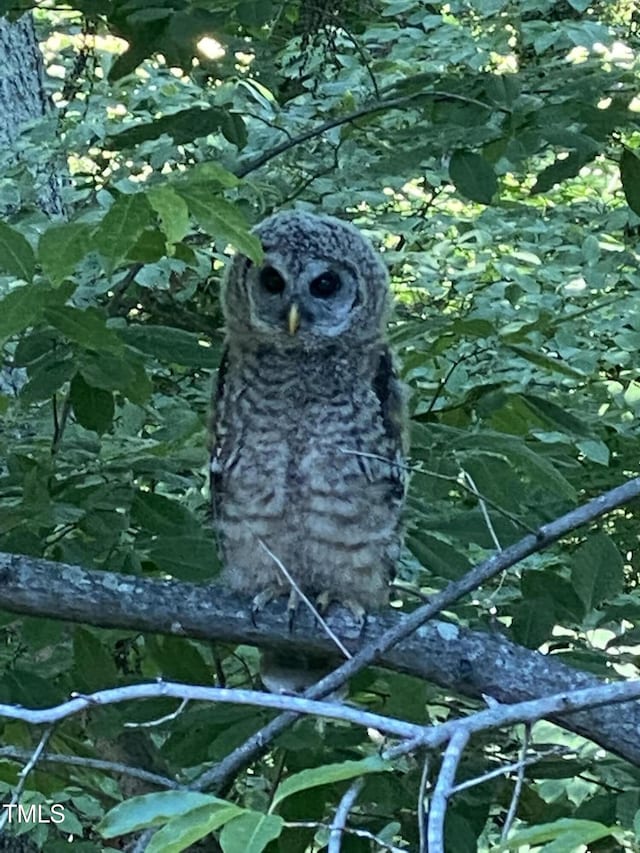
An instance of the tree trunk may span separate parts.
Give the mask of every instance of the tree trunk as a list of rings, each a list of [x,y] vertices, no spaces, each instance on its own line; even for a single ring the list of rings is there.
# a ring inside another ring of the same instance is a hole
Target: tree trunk
[[[46,213],[51,216],[63,214],[59,174],[52,160],[26,158],[20,138],[32,123],[47,116],[51,108],[45,89],[43,61],[36,38],[32,14],[26,14],[14,23],[0,17],[0,131],[0,149],[5,165],[22,163],[34,178],[37,204]],[[14,212],[12,203],[5,203],[4,215]]]

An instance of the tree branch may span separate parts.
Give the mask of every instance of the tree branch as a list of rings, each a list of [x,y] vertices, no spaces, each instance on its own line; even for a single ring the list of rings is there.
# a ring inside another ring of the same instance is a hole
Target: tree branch
[[[432,598],[430,602],[399,621],[375,641],[364,644],[355,656],[306,691],[305,696],[309,698],[320,698],[337,690],[350,678],[369,664],[384,661],[385,655],[420,629],[420,638],[428,629],[424,624],[445,608],[498,574],[558,540],[563,536],[640,496],[640,476],[604,493],[528,535],[515,544],[486,560]],[[204,773],[192,786],[199,790],[224,788],[238,773],[266,750],[271,742],[291,725],[296,717],[286,714],[273,720],[257,732],[211,770]],[[617,753],[615,734],[617,727],[615,718],[610,720],[613,738],[608,748]],[[478,661],[480,667],[486,667],[486,660],[495,660],[484,653]],[[574,721],[565,721],[561,719],[560,724],[576,730]],[[584,734],[604,746],[598,734]],[[462,684],[456,689],[464,689],[465,673],[458,670]],[[625,725],[625,739],[636,734]],[[517,679],[509,684],[517,689]],[[537,682],[533,687],[534,691],[539,690]],[[545,695],[541,692],[534,695]]]
[[[234,172],[238,177],[242,178],[266,164],[279,155],[314,138],[321,136],[329,130],[355,121],[369,115],[394,109],[403,109],[411,103],[421,99],[448,100],[456,100],[482,107],[488,111],[496,110],[504,112],[504,108],[484,103],[476,99],[454,93],[435,90],[414,92],[404,96],[379,100],[366,105],[352,112],[329,120],[274,147],[258,157],[239,166]]]
[[[428,680],[478,699],[486,693],[500,702],[510,704],[598,686],[599,680],[563,665],[556,657],[547,657],[516,646],[499,635],[472,632],[449,623],[424,622],[495,575],[554,542],[566,534],[639,496],[640,478],[635,478],[557,519],[479,565],[406,617],[388,613],[371,617],[361,636],[343,612],[333,623],[354,657],[307,691],[306,698],[319,698],[339,688],[353,674],[373,662]],[[249,603],[219,588],[99,572],[23,556],[0,553],[0,607],[9,611],[112,627],[271,647],[285,651],[294,642],[296,650],[335,659],[335,644],[302,612],[292,632],[288,633],[282,606],[265,608],[257,625],[252,622]],[[614,707],[601,707],[576,712],[571,704],[545,706],[543,715],[640,766],[640,704],[635,702]],[[264,727],[192,785],[196,788],[222,787],[244,767],[253,760],[297,717],[289,711]],[[451,736],[446,724],[438,728],[444,740]]]

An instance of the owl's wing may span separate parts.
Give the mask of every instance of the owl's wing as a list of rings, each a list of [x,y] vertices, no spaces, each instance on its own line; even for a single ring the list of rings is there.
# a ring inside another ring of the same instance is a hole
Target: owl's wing
[[[223,465],[222,454],[223,442],[221,410],[224,403],[225,380],[228,364],[228,351],[224,349],[218,371],[217,380],[213,397],[213,409],[210,427],[210,486],[214,527],[217,535],[218,531],[218,520],[220,516],[220,508],[222,497],[223,480],[222,475]],[[221,544],[218,538],[218,551]]]
[[[380,403],[380,409],[385,432],[386,446],[382,455],[387,457],[393,463],[389,466],[387,477],[392,482],[392,496],[400,501],[404,498],[407,482],[405,456],[408,450],[406,436],[406,408],[403,388],[397,376],[389,348],[385,345],[380,352],[378,364],[373,383],[373,389]]]

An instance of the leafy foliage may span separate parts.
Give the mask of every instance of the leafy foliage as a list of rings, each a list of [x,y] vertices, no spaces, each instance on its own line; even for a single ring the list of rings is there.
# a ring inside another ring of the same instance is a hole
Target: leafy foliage
[[[58,126],[54,137],[35,122],[0,159],[0,335],[5,363],[0,394],[0,549],[133,574],[164,574],[205,583],[215,575],[215,549],[206,516],[206,422],[212,371],[219,361],[222,337],[217,288],[229,245],[260,261],[261,248],[248,226],[275,208],[296,204],[351,219],[379,244],[391,271],[398,304],[390,332],[411,397],[413,473],[401,580],[427,593],[462,575],[473,562],[638,470],[640,154],[638,19],[633,2],[459,0],[446,4],[404,0],[321,4],[178,0],[156,4],[75,0],[72,14],[37,11]],[[101,839],[160,824],[153,849],[178,850],[213,832],[223,850],[319,850],[327,846],[326,825],[350,777],[368,774],[352,817],[355,825],[399,849],[418,849],[415,807],[422,766],[412,759],[384,773],[368,737],[339,725],[302,720],[223,800],[180,790],[144,794],[126,778],[82,767],[43,765],[30,777],[26,797],[68,804],[68,824],[36,827],[29,840],[53,845],[57,832],[84,838],[84,850],[101,850]],[[603,675],[637,675],[639,599],[637,521],[621,510],[599,531],[585,531],[458,607],[452,617],[475,628],[493,620],[516,641]],[[512,785],[499,776],[457,795],[449,804],[447,849],[587,849],[637,849],[640,782],[637,772],[545,723],[534,729],[534,744],[561,743],[580,751],[574,763],[547,758],[528,769],[514,836],[497,847]],[[46,707],[70,693],[160,676],[206,683],[214,670],[230,685],[243,685],[256,673],[254,651],[3,616],[1,701]],[[57,752],[129,763],[187,782],[255,731],[265,716],[259,710],[191,707],[162,727],[125,730],[122,723],[159,718],[174,709],[151,701],[143,706],[99,710],[56,729],[49,744]],[[420,721],[438,721],[468,705],[392,673],[369,672],[352,684],[350,699]],[[69,166],[64,186],[67,221],[49,221],[36,205],[40,175],[29,166],[43,157]],[[506,731],[476,745],[461,766],[461,777],[471,778],[515,759],[519,737]],[[19,723],[2,723],[4,744],[29,748],[34,735]],[[16,781],[17,763],[2,759],[0,784],[6,793]],[[349,834],[343,850],[377,849],[372,841]],[[16,15],[32,5],[21,1],[0,7]]]

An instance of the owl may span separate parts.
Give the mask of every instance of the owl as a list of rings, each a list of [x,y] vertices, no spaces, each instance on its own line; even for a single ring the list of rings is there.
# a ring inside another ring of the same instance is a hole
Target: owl
[[[222,290],[222,305],[226,323],[226,342],[215,391],[211,467],[213,511],[223,568],[222,580],[231,590],[252,595],[256,611],[273,597],[288,594],[290,608],[296,609],[296,587],[322,607],[337,600],[359,617],[384,604],[401,548],[401,515],[405,492],[403,434],[405,402],[384,334],[390,299],[386,270],[369,242],[354,226],[332,217],[295,211],[270,216],[255,229],[265,252],[261,266],[238,254],[230,264]]]

